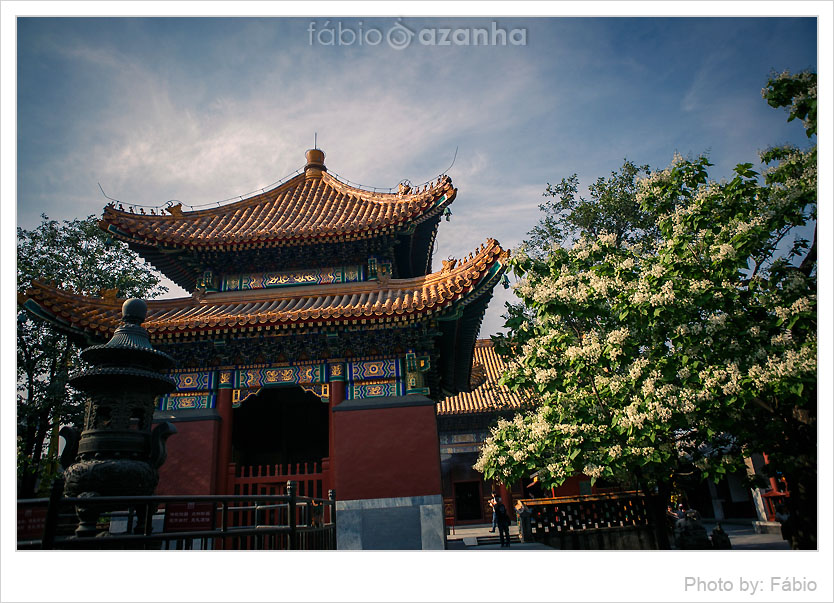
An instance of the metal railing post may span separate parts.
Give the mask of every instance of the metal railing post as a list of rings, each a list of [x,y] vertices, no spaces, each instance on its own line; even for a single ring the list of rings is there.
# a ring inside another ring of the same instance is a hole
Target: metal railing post
[[[332,550],[337,550],[336,532],[337,534],[336,521],[336,510],[335,489],[328,489],[328,497],[330,501],[330,508],[332,528]]]
[[[156,504],[150,503],[146,503],[145,512],[143,531],[143,535],[148,535],[152,533],[153,520],[156,508]]]
[[[228,521],[228,517],[227,513],[228,501],[223,501],[221,504],[221,532],[225,533],[229,527],[227,525]],[[220,546],[219,548],[223,550],[230,548],[231,544],[230,539],[222,538],[217,540],[217,541]]]
[[[54,548],[60,502],[63,491],[64,483],[62,478],[59,476],[53,480],[49,500],[43,535],[41,544],[41,548],[46,550]]]
[[[297,545],[296,537],[297,533],[296,502],[296,488],[295,483],[291,480],[287,482],[287,496],[289,497],[288,504],[288,519],[290,532],[289,535],[289,549],[292,550],[296,549]]]
[[[262,526],[264,523],[264,510],[260,502],[255,502],[255,528]],[[256,549],[264,549],[264,538],[261,534],[256,534],[255,539],[255,545]]]

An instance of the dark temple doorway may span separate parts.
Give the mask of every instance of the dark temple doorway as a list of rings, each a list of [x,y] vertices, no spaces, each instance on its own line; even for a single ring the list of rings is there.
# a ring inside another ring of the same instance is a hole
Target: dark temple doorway
[[[234,411],[232,440],[234,461],[240,466],[287,464],[319,461],[329,455],[329,438],[328,433],[329,405],[316,395],[297,386],[264,388],[258,394],[247,399]]]
[[[482,510],[480,482],[476,481],[458,482],[454,484],[455,510],[456,520],[460,521],[483,520]]]

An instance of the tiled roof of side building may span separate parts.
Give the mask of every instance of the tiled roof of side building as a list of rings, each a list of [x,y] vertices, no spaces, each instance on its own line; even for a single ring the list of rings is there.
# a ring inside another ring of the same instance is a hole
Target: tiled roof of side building
[[[495,351],[492,341],[488,339],[476,340],[473,359],[472,382],[472,392],[463,392],[443,399],[437,406],[437,415],[454,415],[484,413],[497,411],[518,410],[531,407],[534,399],[513,391],[498,382],[506,367],[506,363]]]
[[[177,299],[149,301],[147,318],[143,325],[149,331],[152,340],[183,336],[191,337],[222,332],[241,332],[314,326],[409,322],[444,312],[459,301],[478,297],[490,291],[503,272],[508,254],[494,239],[489,239],[478,251],[460,262],[444,262],[443,270],[421,277],[406,279],[385,279],[344,284],[304,286],[291,289],[267,289],[214,293]],[[99,337],[109,336],[120,322],[122,299],[83,296],[40,283],[34,283],[26,295],[25,306],[28,310],[69,330]]]
[[[324,153],[318,150],[310,150],[305,172],[270,190],[243,200],[208,209],[184,212],[180,205],[168,210],[170,214],[148,214],[123,211],[112,204],[106,207],[100,224],[103,229],[128,242],[145,245],[175,248],[209,249],[218,247],[236,249],[252,247],[301,245],[316,242],[363,239],[407,229],[440,214],[454,199],[456,192],[448,175],[415,190],[403,185],[397,193],[374,192],[354,187],[339,180],[328,173],[323,163]],[[320,154],[320,163],[315,163],[319,156],[310,157],[314,151]]]

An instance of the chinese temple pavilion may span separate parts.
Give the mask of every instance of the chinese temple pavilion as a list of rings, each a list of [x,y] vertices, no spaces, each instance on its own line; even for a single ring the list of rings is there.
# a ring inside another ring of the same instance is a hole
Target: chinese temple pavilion
[[[299,482],[299,494],[323,496],[333,487],[337,497],[339,548],[443,548],[443,507],[436,402],[469,390],[476,338],[487,305],[506,264],[507,252],[490,238],[466,258],[444,260],[440,271],[431,272],[434,242],[440,219],[457,194],[448,175],[416,188],[402,183],[396,191],[382,193],[354,187],[328,173],[321,149],[307,150],[304,172],[263,193],[211,209],[184,211],[181,205],[169,207],[166,213],[135,213],[110,204],[99,225],[192,294],[188,297],[149,301],[145,326],[154,346],[179,362],[171,373],[178,390],[159,398],[154,420],[176,422],[178,433],[168,441],[168,460],[160,472],[159,494],[277,494],[289,478]],[[36,282],[27,294],[26,309],[90,344],[106,341],[119,323],[121,303],[113,291],[95,299]]]

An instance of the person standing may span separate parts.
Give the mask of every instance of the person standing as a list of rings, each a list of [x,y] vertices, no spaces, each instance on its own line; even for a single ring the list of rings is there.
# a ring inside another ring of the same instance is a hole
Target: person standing
[[[493,493],[488,503],[492,511],[492,523],[490,532],[494,533],[497,525],[496,506],[498,504],[498,500],[496,495],[497,494]]]
[[[510,547],[510,536],[509,531],[510,519],[505,506],[502,501],[497,500],[494,507],[495,522],[498,528],[501,547]]]

